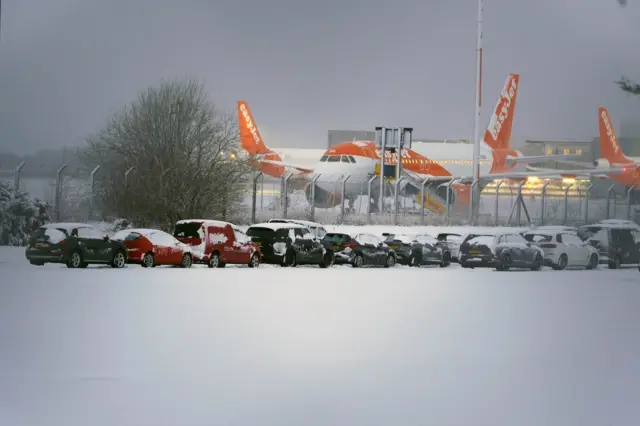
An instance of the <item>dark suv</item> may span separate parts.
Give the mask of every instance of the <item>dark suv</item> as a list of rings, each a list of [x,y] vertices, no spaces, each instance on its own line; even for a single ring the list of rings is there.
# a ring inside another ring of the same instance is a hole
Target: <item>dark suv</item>
[[[583,241],[586,241],[598,250],[601,263],[607,264],[609,268],[615,269],[623,265],[637,265],[640,261],[640,226],[623,223],[618,224],[614,223],[598,223],[593,225],[587,225],[581,226],[578,230],[578,234]]]
[[[540,248],[533,245],[520,235],[515,233],[500,232],[493,235],[468,235],[460,246],[459,263],[464,268],[487,267],[494,267],[501,272],[514,268],[526,268],[536,272],[543,267],[544,251]]]
[[[245,234],[255,243],[259,246],[262,253],[262,263],[275,264],[292,267],[304,264],[315,264],[325,269],[334,263],[334,253],[328,245],[317,239],[306,226],[292,223],[263,223],[250,226]]]
[[[123,268],[127,262],[127,249],[123,242],[112,240],[96,228],[90,225],[78,223],[53,223],[42,226],[32,234],[25,254],[28,261],[33,265],[41,266],[47,263],[61,263],[70,268],[85,268],[90,264],[108,264],[115,268]]]

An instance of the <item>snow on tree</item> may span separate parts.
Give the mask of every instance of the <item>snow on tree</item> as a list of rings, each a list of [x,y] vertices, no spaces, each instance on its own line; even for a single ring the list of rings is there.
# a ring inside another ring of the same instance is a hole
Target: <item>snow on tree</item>
[[[38,199],[30,200],[26,193],[20,191],[16,194],[12,186],[8,182],[0,181],[0,245],[19,246],[27,245],[30,234],[36,229],[46,223],[51,222],[47,212],[48,204]]]

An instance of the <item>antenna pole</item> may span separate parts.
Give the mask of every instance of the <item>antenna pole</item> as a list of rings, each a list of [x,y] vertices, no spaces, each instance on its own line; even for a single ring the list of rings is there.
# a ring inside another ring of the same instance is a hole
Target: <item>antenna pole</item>
[[[480,144],[479,124],[480,116],[480,111],[482,99],[482,31],[483,9],[483,0],[478,0],[477,42],[476,86],[475,91],[476,102],[475,105],[474,130],[473,169],[472,173],[471,200],[472,206],[471,222],[473,223],[478,216],[480,203],[480,192],[479,177],[480,173],[479,166]]]

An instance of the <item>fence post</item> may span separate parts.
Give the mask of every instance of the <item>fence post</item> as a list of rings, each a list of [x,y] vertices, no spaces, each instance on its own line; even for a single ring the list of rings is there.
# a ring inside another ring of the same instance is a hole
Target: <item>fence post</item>
[[[615,197],[615,184],[612,184],[608,189],[607,197],[606,210],[606,219],[609,219],[610,217],[610,211],[611,197],[612,193],[613,193]]]
[[[504,180],[501,180],[496,186],[496,193],[494,211],[494,225],[497,226],[499,222],[499,192],[500,188],[504,182]]]
[[[469,225],[474,225],[474,202],[473,202],[475,195],[475,191],[479,181],[476,181],[472,183],[470,187],[471,201],[469,209]],[[480,210],[480,195],[478,192],[478,196],[476,201],[478,205],[478,213]]]
[[[568,215],[568,202],[569,200],[568,195],[569,191],[573,186],[575,184],[570,184],[565,188],[564,193],[564,214],[563,225],[565,226],[567,225]]]
[[[16,168],[14,172],[14,193],[17,198],[20,188],[20,175],[21,171],[25,164],[23,160]]]
[[[518,184],[516,200],[517,205],[516,208],[516,215],[517,227],[521,227],[521,215],[523,199],[522,194],[522,189],[523,185],[527,182],[526,181],[525,179]]]
[[[425,206],[424,208],[425,200],[425,190],[426,186],[430,179],[430,177],[428,177],[422,182],[421,187],[421,217],[420,224],[424,226],[424,220]]]
[[[631,216],[632,194],[633,189],[634,191],[635,185],[633,185],[627,189],[627,220],[631,220]]]
[[[100,170],[101,166],[97,165],[92,171],[90,175],[90,195],[89,202],[88,221],[91,221],[93,218],[94,203],[95,189],[95,177],[96,173]]]
[[[287,219],[288,205],[288,184],[289,180],[293,175],[293,173],[289,174],[285,173],[283,176],[283,204],[283,219]]]
[[[398,225],[399,200],[399,186],[404,179],[403,175],[397,179],[396,180],[395,184],[394,197],[394,225]]]
[[[62,189],[62,175],[67,166],[65,163],[64,165],[57,170],[56,177],[55,195],[54,202],[54,206],[56,222],[60,222],[60,218],[61,200],[60,200]]]
[[[450,198],[451,186],[457,179],[453,179],[451,180],[445,184],[446,190],[446,220],[447,225],[450,225],[450,208],[451,202]]]
[[[345,205],[346,185],[347,181],[351,176],[352,175],[347,175],[343,180],[342,184],[341,199],[341,224],[345,223],[344,222],[345,216]]]
[[[258,179],[262,176],[262,172],[258,172],[254,177],[253,179],[252,200],[251,225],[256,223],[256,211],[257,191],[257,187]]]
[[[368,181],[368,200],[367,219],[367,223],[371,225],[371,212],[372,202],[371,198],[372,192],[372,185],[373,181],[378,177],[374,175]],[[382,176],[381,179],[382,181]]]
[[[310,190],[310,199],[311,197],[310,206],[310,213],[309,218],[310,222],[315,220],[315,197],[316,185],[317,181],[321,176],[321,174],[319,174],[312,178],[310,185],[311,185]]]
[[[591,183],[587,186],[585,196],[585,204],[584,221],[584,225],[588,224],[589,203],[591,190],[595,184]]]
[[[544,226],[545,213],[546,195],[546,191],[549,184],[549,182],[544,182],[546,183],[542,186],[541,195],[541,213],[540,226]]]

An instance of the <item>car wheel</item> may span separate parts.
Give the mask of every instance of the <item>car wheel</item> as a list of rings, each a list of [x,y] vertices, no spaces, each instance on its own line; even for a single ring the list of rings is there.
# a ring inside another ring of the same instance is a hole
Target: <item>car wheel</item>
[[[358,254],[359,255],[356,255],[353,261],[352,266],[355,268],[361,268],[363,265],[364,261],[362,256]]]
[[[505,254],[500,257],[500,260],[498,265],[495,270],[502,271],[508,271],[511,265],[511,258],[509,254]]]
[[[589,262],[587,268],[588,270],[592,270],[597,268],[599,261],[598,257],[596,254],[592,254],[590,257]],[[639,268],[640,270],[640,265]]]
[[[396,256],[390,255],[389,255],[386,260],[385,265],[384,267],[387,268],[394,267],[396,262],[395,257]]]
[[[259,267],[260,263],[260,257],[258,256],[259,255],[254,253],[251,258],[248,266],[251,268],[255,268]]]
[[[620,267],[621,261],[619,256],[614,256],[616,257],[612,260],[610,260],[608,265],[609,267],[609,269],[617,269]]]
[[[297,261],[295,253],[293,250],[289,250],[285,255],[283,259],[282,267],[296,267],[297,265]]]
[[[334,261],[334,256],[333,252],[329,251],[328,251],[323,255],[323,259],[322,259],[320,264],[320,268],[327,268],[333,265]]]
[[[553,269],[556,270],[563,270],[567,267],[568,261],[566,254],[562,254],[559,258],[557,264],[553,266]]]
[[[450,253],[446,252],[443,255],[443,257],[440,264],[440,267],[447,267],[450,265],[451,261]]]
[[[216,252],[215,252],[211,254],[209,259],[208,266],[210,268],[219,268],[221,263],[219,254]]]
[[[190,268],[192,265],[192,258],[190,254],[186,253],[185,253],[182,258],[182,260],[180,266],[182,268]]]
[[[534,261],[534,265],[530,268],[532,272],[533,271],[540,271],[542,268],[543,264],[543,260],[542,255],[541,255],[538,253],[535,258]]]
[[[121,250],[118,250],[115,254],[112,260],[111,265],[113,268],[124,268],[124,267],[126,263],[126,258],[124,254]]]
[[[81,268],[83,263],[82,255],[79,251],[76,251],[72,252],[69,259],[67,263],[67,267],[72,268]]]
[[[141,264],[141,266],[146,268],[150,268],[155,266],[155,262],[154,257],[152,253],[146,253],[143,257]]]

